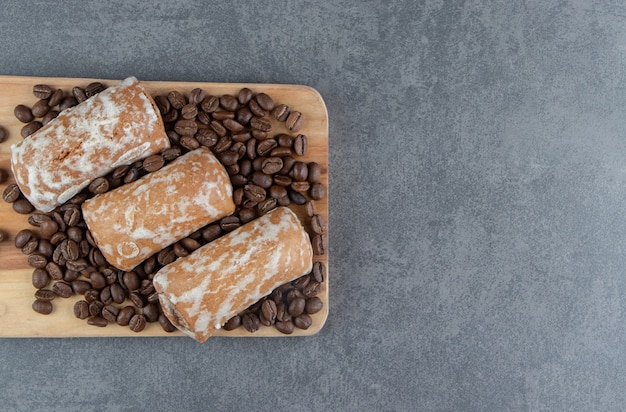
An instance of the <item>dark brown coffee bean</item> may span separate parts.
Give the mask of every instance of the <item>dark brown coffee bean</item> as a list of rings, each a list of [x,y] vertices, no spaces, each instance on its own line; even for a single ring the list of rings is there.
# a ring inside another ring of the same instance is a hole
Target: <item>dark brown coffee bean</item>
[[[309,193],[310,197],[315,200],[319,200],[325,197],[326,193],[326,189],[324,185],[320,183],[313,183],[310,188]]]
[[[160,95],[154,96],[154,100],[161,115],[163,115],[169,112],[171,108],[171,105],[169,101],[166,96]]]
[[[265,159],[262,164],[262,169],[263,173],[270,175],[270,174],[274,174],[281,170],[283,166],[283,162],[281,158],[279,157],[270,157],[266,159]]]
[[[319,292],[321,288],[321,284],[316,281],[312,280],[307,285],[303,290],[302,292],[305,296],[309,298],[317,295]]]
[[[79,207],[75,205],[70,205],[65,211],[63,217],[64,222],[69,226],[76,226],[81,220],[81,211]]]
[[[52,288],[53,292],[58,296],[64,298],[68,298],[73,295],[73,291],[72,287],[68,284],[64,282],[59,281],[54,284]]]
[[[48,105],[48,101],[44,99],[41,99],[34,104],[31,109],[32,115],[37,118],[43,117],[43,116],[49,112],[50,108]]]
[[[98,82],[92,82],[85,87],[85,94],[87,98],[91,97],[105,90],[105,86],[102,83]]]
[[[143,296],[148,296],[155,292],[155,289],[153,284],[151,280],[149,279],[146,279],[142,280],[141,285],[139,289],[139,293]]]
[[[260,107],[268,112],[274,109],[274,104],[275,106],[273,99],[268,95],[262,92],[257,94],[255,98]]]
[[[244,196],[248,199],[254,202],[260,202],[266,199],[266,190],[263,188],[254,184],[249,184],[244,186]]]
[[[234,112],[239,106],[239,102],[234,96],[226,94],[220,97],[219,102],[220,106],[223,108],[228,111],[232,111]]]
[[[39,239],[35,238],[30,239],[25,246],[21,248],[22,253],[25,255],[29,255],[33,253],[38,250]]]
[[[282,122],[286,121],[290,113],[290,109],[287,105],[283,104],[278,104],[280,105],[275,106],[273,110],[272,111],[272,116],[277,120]]]
[[[174,130],[168,130],[166,133],[172,145],[178,145],[180,141],[180,134],[179,134]]]
[[[187,102],[183,94],[178,91],[172,91],[168,93],[167,97],[173,109],[180,110]]]
[[[257,214],[254,208],[242,208],[239,213],[239,217],[242,224],[244,224],[253,220],[257,217]]]
[[[260,323],[259,319],[257,315],[253,313],[247,313],[243,315],[242,319],[242,323],[247,331],[253,333],[257,331],[260,327]]]
[[[288,190],[288,196],[290,200],[294,203],[298,205],[304,205],[306,202],[306,197],[300,193],[292,190]]]
[[[29,229],[21,229],[17,234],[15,238],[15,247],[20,249],[26,245],[33,237],[33,232]]]
[[[292,190],[297,191],[295,192],[305,193],[309,190],[310,186],[310,183],[306,181],[293,181],[290,186]]]
[[[164,266],[169,264],[175,261],[176,260],[176,256],[174,252],[172,247],[167,247],[159,252],[157,255],[157,260],[160,265]]]
[[[243,126],[249,125],[250,121],[254,115],[251,110],[246,107],[243,107],[238,110],[237,110],[235,118],[240,124],[245,125]]]
[[[50,276],[46,270],[39,268],[37,268],[33,271],[31,281],[32,279],[32,285],[37,289],[41,289],[46,288],[50,281]]]
[[[87,321],[88,325],[90,325],[100,327],[106,327],[108,323],[108,322],[104,317],[100,316],[93,316],[95,317],[90,317]]]
[[[153,172],[158,170],[163,167],[165,163],[165,159],[160,155],[152,155],[143,160],[143,168],[148,172]]]
[[[293,145],[293,140],[291,136],[287,134],[283,133],[282,133],[274,137],[277,142],[279,147],[284,147],[291,148]]]
[[[144,315],[140,314],[136,314],[134,315],[133,315],[129,322],[129,328],[134,332],[140,332],[144,330],[146,326],[146,318]]]
[[[271,122],[268,120],[262,117],[258,117],[254,116],[250,121],[250,124],[253,129],[259,130],[264,132],[268,132],[271,131],[272,127]]]
[[[138,179],[140,175],[139,170],[135,167],[131,167],[128,171],[126,175],[123,180],[124,183],[130,183],[137,180]]]
[[[103,307],[102,312],[102,317],[111,323],[115,323],[117,319],[117,317],[120,311],[120,309],[113,305],[107,305]]]
[[[63,279],[64,274],[64,270],[62,269],[60,265],[54,262],[48,262],[45,268],[50,277],[54,280],[59,280]]]
[[[58,116],[59,112],[55,110],[50,110],[43,116],[41,122],[43,126],[44,126],[49,123],[53,120]]]
[[[283,302],[279,302],[275,304],[277,305],[277,315],[276,317],[277,321],[283,321],[283,322],[291,320],[291,316],[288,311],[287,308]]]
[[[202,230],[202,237],[205,241],[210,242],[218,238],[222,235],[222,230],[219,224],[211,224],[206,227],[206,228]]]
[[[314,255],[325,255],[327,252],[327,239],[325,235],[315,235],[312,239],[312,243],[313,251]]]
[[[257,156],[257,143],[256,139],[255,139],[250,138],[246,143],[246,156],[247,156],[249,160],[254,160]]]
[[[147,322],[156,322],[158,319],[160,312],[159,305],[156,303],[148,303],[143,309],[143,314],[145,317]]]
[[[49,220],[42,219],[42,220],[39,226],[40,228],[40,233],[42,237],[46,239],[50,239],[58,230],[59,228],[57,223],[46,216]],[[36,216],[36,214],[31,216]]]
[[[252,99],[253,95],[253,94],[252,90],[246,87],[244,87],[238,92],[237,99],[240,104],[245,105]]]
[[[232,145],[232,139],[228,136],[222,136],[218,141],[213,148],[213,152],[216,153],[221,153],[229,149]]]
[[[75,303],[73,308],[74,312],[74,316],[79,319],[85,319],[89,317],[89,303],[84,300],[80,300]]]
[[[176,122],[174,126],[175,132],[182,136],[193,136],[197,132],[198,128],[196,123],[194,120],[182,119]]]
[[[68,97],[63,97],[61,101],[58,105],[59,107],[59,111],[61,112],[69,108],[76,106],[78,102],[74,96],[66,96]],[[62,90],[58,89],[57,91],[61,91],[61,96],[62,94]],[[52,103],[52,99],[51,97],[51,101]],[[56,96],[56,91],[55,94]]]
[[[127,271],[129,272],[124,272],[122,279],[123,284],[127,289],[132,291],[137,290],[140,286],[140,280],[136,272],[132,271]]]
[[[68,228],[66,233],[68,237],[68,239],[70,239],[76,242],[76,243],[80,243],[83,239],[83,231],[80,227],[76,226],[71,226],[73,227]]]
[[[321,176],[321,166],[316,162],[310,162],[307,164],[308,170],[308,175],[307,179],[310,183],[314,183],[318,182]]]
[[[309,275],[305,275],[293,281],[292,282],[293,286],[297,289],[301,290],[303,288],[309,283],[310,279],[311,279]]]
[[[29,265],[30,266],[36,268],[45,268],[48,262],[47,258],[43,255],[38,253],[34,253],[34,254],[29,255],[27,260]]]
[[[313,232],[317,234],[322,234],[326,233],[326,224],[322,215],[316,214],[311,219],[311,227]]]
[[[263,117],[267,115],[267,111],[262,108],[255,99],[251,99],[248,105],[248,106],[253,115],[259,117]]]
[[[306,303],[305,299],[301,297],[295,297],[297,298],[293,298],[289,304],[288,309],[289,313],[294,317],[296,317],[300,315],[304,312],[305,303]],[[293,289],[296,290],[298,289]]]
[[[296,161],[293,166],[290,173],[290,177],[297,181],[306,181],[308,176],[308,167],[306,163],[300,161]]]
[[[201,109],[207,113],[212,113],[216,111],[219,105],[219,98],[215,96],[210,95],[205,97],[201,103]]]
[[[181,108],[181,118],[191,120],[195,119],[198,113],[198,110],[195,104],[191,103],[187,104]]]
[[[53,89],[49,86],[45,84],[38,84],[33,86],[33,94],[36,98],[41,99],[49,99],[53,92]]]
[[[171,110],[162,116],[163,121],[166,123],[172,123],[179,119],[179,113],[176,109],[172,108]]]
[[[287,196],[287,191],[284,186],[276,185],[272,185],[269,190],[270,197],[274,198],[275,199],[279,199]]]
[[[277,147],[277,143],[276,140],[272,139],[267,139],[258,143],[257,146],[256,151],[258,156],[265,156],[269,154],[273,149]]]
[[[293,167],[296,162],[295,158],[291,157],[292,156],[288,156],[283,158],[283,163],[284,165],[282,169],[278,173],[278,174],[283,175],[288,175],[291,171]]]
[[[155,292],[151,294],[146,299],[148,303],[159,303],[159,297],[157,292]]]
[[[319,283],[323,282],[326,278],[326,267],[324,263],[322,262],[315,262],[313,265],[312,274],[313,278]]]
[[[292,320],[287,320],[289,321],[277,321],[274,325],[276,329],[280,332],[284,334],[292,334],[294,330],[294,326]]]
[[[46,315],[51,313],[53,309],[53,304],[49,301],[41,300],[37,299],[32,303],[32,308],[35,312]]]
[[[221,219],[219,224],[222,231],[227,232],[229,232],[236,229],[241,226],[241,222],[237,216],[228,216],[222,219]]]
[[[100,292],[98,290],[94,289],[88,289],[84,294],[85,300],[89,303],[96,301],[98,301],[100,296]]]
[[[78,103],[81,103],[88,99],[83,88],[77,86],[72,89],[72,93]]]
[[[176,146],[164,150],[161,154],[162,156],[166,162],[170,162],[178,157],[182,154],[182,152],[180,148]]]
[[[318,312],[323,308],[323,303],[322,301],[319,297],[315,296],[314,297],[308,298],[306,302],[305,308],[305,312],[308,314],[314,314]]]
[[[165,332],[170,333],[176,331],[176,328],[169,320],[164,314],[160,314],[158,318],[158,321],[160,325]]]
[[[20,214],[28,214],[32,213],[35,209],[32,205],[28,200],[24,198],[21,198],[12,203],[12,207],[14,211]]]
[[[298,134],[295,139],[293,145],[294,151],[296,155],[302,156],[306,154],[308,150],[308,140],[306,135],[302,134]]]
[[[307,329],[312,325],[312,318],[307,314],[301,314],[293,319],[293,323],[297,328],[306,330]]]
[[[272,185],[273,182],[272,177],[260,171],[257,171],[252,174],[251,180],[254,184],[263,188],[264,189],[269,189]]]
[[[201,244],[196,240],[190,237],[188,237],[183,239],[179,242],[181,246],[185,248],[187,251],[191,252],[196,250],[200,248]]]
[[[270,321],[274,321],[276,319],[277,311],[276,303],[273,300],[267,299],[265,300],[264,300],[261,306],[261,312],[266,320]]]
[[[18,120],[23,123],[28,123],[34,120],[34,116],[30,108],[25,105],[21,104],[18,104],[14,109],[14,115],[17,119]]]
[[[122,286],[118,283],[114,283],[110,286],[111,296],[114,302],[119,304],[123,303],[126,298],[126,293]]]
[[[227,129],[234,133],[241,132],[244,128],[244,126],[235,120],[233,119],[227,119],[223,120],[223,126]]]
[[[73,291],[73,293],[78,295],[82,295],[88,290],[92,288],[91,284],[87,281],[80,279],[76,279],[72,281],[71,282],[71,287]]]
[[[173,245],[173,251],[176,256],[180,258],[181,257],[185,257],[189,255],[189,252],[178,243],[177,243]]]
[[[269,212],[277,207],[277,200],[274,198],[268,198],[258,203],[257,208],[259,212],[259,214],[263,215]]]
[[[213,113],[212,114],[212,119],[221,121],[222,122],[227,119],[235,119],[236,114],[234,113],[236,112],[228,111],[218,111]]]
[[[101,290],[102,289],[107,285],[106,278],[99,272],[92,272],[89,277],[91,283],[93,288],[97,290]]]
[[[269,156],[279,157],[284,158],[289,156],[292,154],[292,150],[290,148],[286,147],[276,147],[270,151]]]
[[[67,240],[62,241],[57,248],[61,248],[61,253],[63,257],[66,261],[79,259],[80,251],[78,244],[74,241],[70,239],[65,239]]]
[[[293,132],[297,132],[298,131],[302,128],[304,120],[304,117],[302,113],[298,111],[291,111],[288,117],[285,122],[287,129]]]
[[[113,299],[111,293],[111,287],[107,284],[100,292],[100,300],[103,304],[108,305],[113,303]]]
[[[228,133],[228,131],[221,122],[217,120],[213,120],[209,125],[209,126],[218,136],[223,137]]]
[[[240,326],[241,324],[241,318],[239,315],[235,315],[235,316],[231,318],[223,325],[223,329],[229,331],[233,330]]]
[[[53,220],[58,224],[60,233],[61,232],[65,232],[67,228],[67,226],[61,213],[57,211],[54,211],[51,215],[52,220]]]
[[[112,173],[111,177],[114,179],[120,179],[124,178],[132,166],[128,165],[121,165],[116,168]]]
[[[200,128],[195,135],[195,138],[198,142],[200,144],[207,147],[212,147],[216,145],[219,140],[219,136],[212,129],[206,128]]]
[[[56,296],[53,291],[46,289],[38,289],[35,293],[34,295],[37,300],[48,301],[53,301]]]
[[[200,104],[204,99],[206,97],[206,93],[203,89],[199,88],[195,88],[193,89],[192,89],[189,95],[189,103],[196,105]]]
[[[131,306],[126,306],[122,308],[121,308],[118,314],[116,319],[116,323],[121,326],[126,326],[129,324],[130,320],[135,314],[135,309]]]
[[[238,154],[235,152],[231,150],[227,150],[227,151],[222,152],[219,157],[221,163],[226,166],[234,165],[237,163],[238,159]]]
[[[107,179],[103,177],[99,177],[92,181],[88,187],[89,192],[93,193],[94,194],[101,194],[106,192],[109,188],[109,183]]]
[[[281,175],[275,175],[273,178],[273,182],[277,185],[283,187],[290,186],[292,182],[292,180],[289,176]]]

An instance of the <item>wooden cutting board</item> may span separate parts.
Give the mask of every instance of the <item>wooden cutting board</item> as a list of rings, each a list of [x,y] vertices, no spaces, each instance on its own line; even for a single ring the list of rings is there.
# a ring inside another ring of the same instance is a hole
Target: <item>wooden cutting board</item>
[[[14,213],[12,205],[0,200],[0,230],[9,235],[0,245],[0,337],[96,337],[119,336],[182,336],[181,332],[165,333],[158,323],[150,323],[142,333],[131,332],[129,328],[111,324],[103,328],[88,325],[86,321],[75,318],[73,314],[73,306],[78,296],[66,299],[57,298],[53,301],[54,309],[50,315],[42,315],[34,312],[31,307],[35,290],[31,282],[32,269],[27,265],[27,257],[14,246],[14,239],[19,230],[26,228],[35,229],[27,223],[27,216]],[[152,95],[165,94],[175,89],[187,95],[193,88],[200,87],[212,95],[235,94],[243,87],[248,87],[256,93],[265,92],[275,100],[303,113],[305,117],[304,125],[300,132],[308,137],[309,149],[303,160],[318,162],[322,168],[321,182],[327,186],[327,196],[316,203],[316,210],[328,221],[328,116],[324,102],[319,93],[310,87],[298,85],[185,82],[143,82]],[[14,107],[19,104],[33,105],[37,100],[31,92],[35,84],[45,84],[68,91],[75,86],[84,87],[94,81],[100,81],[107,86],[116,84],[118,80],[78,78],[61,78],[0,76],[0,124],[9,131],[9,139],[0,145],[0,193],[14,180],[10,172],[10,145],[22,139],[20,131],[23,125],[13,115]],[[233,331],[218,330],[217,336],[243,337],[279,336],[307,336],[318,332],[326,321],[329,305],[329,285],[327,277],[319,296],[325,304],[323,310],[313,315],[313,325],[307,330],[296,329],[292,335],[284,335],[272,327],[263,327],[253,335],[241,327]],[[303,206],[292,206],[303,222],[308,222]],[[328,253],[322,258],[315,258],[324,262],[328,268]],[[288,131],[278,129],[272,132],[279,133]]]

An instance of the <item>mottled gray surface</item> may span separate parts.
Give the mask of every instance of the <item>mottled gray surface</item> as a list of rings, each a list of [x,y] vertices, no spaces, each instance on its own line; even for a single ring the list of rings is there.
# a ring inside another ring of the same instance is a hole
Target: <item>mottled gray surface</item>
[[[412,1],[260,2],[189,2],[174,0],[136,7],[125,1],[69,2],[7,0],[0,8],[0,74],[121,78],[131,74],[146,80],[175,80],[300,83],[315,87],[324,96],[330,115],[331,219],[331,315],[321,334],[305,339],[212,339],[203,346],[185,338],[0,340],[0,410],[311,410],[618,411],[626,409],[626,255],[626,6],[618,0],[452,1]]]

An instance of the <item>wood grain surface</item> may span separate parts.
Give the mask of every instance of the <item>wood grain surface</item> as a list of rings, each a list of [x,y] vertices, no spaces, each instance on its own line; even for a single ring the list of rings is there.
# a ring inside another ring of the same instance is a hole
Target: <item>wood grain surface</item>
[[[54,309],[50,315],[42,315],[34,312],[31,307],[35,290],[31,282],[32,269],[27,265],[27,257],[14,246],[14,239],[19,230],[32,227],[27,222],[28,216],[17,214],[8,203],[0,200],[0,230],[5,233],[5,240],[0,243],[0,337],[96,337],[119,336],[182,336],[181,332],[165,333],[157,323],[149,324],[142,333],[131,332],[129,328],[111,324],[103,328],[88,325],[86,321],[75,318],[73,314],[73,305],[78,296],[66,299],[57,298],[53,301]],[[265,92],[278,103],[283,103],[303,113],[305,120],[303,128],[299,131],[308,137],[309,148],[302,160],[318,162],[322,167],[321,182],[327,186],[327,194],[325,198],[316,202],[316,210],[328,221],[328,116],[324,102],[318,92],[308,86],[272,84],[184,82],[149,82],[143,82],[152,95],[165,94],[175,89],[187,95],[193,88],[199,87],[213,95],[235,94],[243,87],[248,87],[256,93]],[[76,78],[60,78],[0,76],[0,125],[9,130],[9,139],[0,145],[0,191],[4,191],[7,185],[14,182],[10,169],[10,145],[22,139],[19,131],[23,125],[13,115],[14,107],[18,104],[33,105],[37,100],[31,92],[35,84],[45,84],[68,91],[74,86],[84,87],[93,81],[100,81],[108,86],[116,84],[119,80]],[[327,278],[319,295],[325,304],[323,310],[313,315],[313,325],[307,330],[296,329],[292,335],[284,335],[272,327],[263,327],[253,335],[241,327],[233,331],[219,330],[215,336],[244,337],[267,337],[306,336],[314,334],[322,328],[328,316],[329,300],[329,283]],[[290,206],[297,213],[308,229],[308,219],[302,206]],[[273,133],[288,132],[281,123],[273,122]],[[314,259],[325,262],[328,270],[328,254]]]

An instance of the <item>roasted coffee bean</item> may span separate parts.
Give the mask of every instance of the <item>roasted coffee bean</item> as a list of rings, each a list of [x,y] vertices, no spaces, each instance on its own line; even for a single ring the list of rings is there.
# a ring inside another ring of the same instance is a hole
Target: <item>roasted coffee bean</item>
[[[288,186],[292,183],[292,179],[288,176],[284,175],[276,175],[273,177],[273,181],[276,185],[284,187]]]
[[[237,110],[235,118],[239,123],[245,126],[245,125],[249,125],[250,121],[254,115],[251,110],[246,107],[243,107],[238,110]]]
[[[257,141],[258,140],[250,138],[246,143],[246,156],[247,156],[249,160],[254,160],[257,156]]]
[[[207,113],[212,113],[216,111],[219,105],[219,98],[215,96],[210,95],[205,97],[201,103],[201,109]]]
[[[288,190],[288,196],[290,200],[294,203],[298,205],[304,205],[306,202],[306,197],[300,193],[292,190]]]
[[[244,128],[244,126],[240,123],[233,119],[227,119],[229,118],[222,120],[222,123],[224,127],[232,132],[236,132],[234,133],[241,132]]]
[[[267,111],[271,111],[274,107],[275,105],[273,99],[268,95],[262,92],[257,94],[255,98],[260,107]]]
[[[38,250],[38,248],[39,240],[36,238],[32,238],[21,249],[22,253],[25,255],[29,255],[33,253]]]
[[[15,238],[15,247],[17,248],[21,248],[25,246],[33,237],[33,232],[29,229],[21,229],[17,234]]]
[[[88,98],[93,96],[105,90],[105,86],[101,83],[99,82],[92,82],[85,87],[85,94]]]
[[[307,215],[307,216],[311,217],[317,214],[315,204],[313,201],[308,201],[305,205],[305,211]]]
[[[159,252],[157,255],[157,260],[160,265],[164,266],[169,264],[175,261],[176,260],[176,256],[174,252],[172,247],[167,247]]]
[[[156,303],[148,303],[143,309],[143,314],[145,317],[147,322],[156,322],[158,319],[160,312],[159,305]]]
[[[189,255],[189,252],[178,243],[177,243],[173,245],[173,251],[176,256],[180,258],[181,257],[185,257]]]
[[[108,322],[112,323],[116,322],[120,309],[113,305],[107,305],[103,307],[102,312],[102,317],[108,321]]]
[[[201,247],[201,244],[196,240],[190,237],[188,237],[183,239],[179,242],[181,246],[185,248],[187,251],[191,252]]]
[[[41,99],[49,99],[53,92],[53,89],[49,86],[45,84],[38,84],[33,86],[33,94],[36,98]]]
[[[244,87],[238,92],[237,99],[240,104],[245,105],[252,99],[253,95],[253,94],[252,90],[246,87]]]
[[[256,129],[262,131],[267,132],[271,131],[272,127],[271,122],[268,120],[262,117],[258,117],[254,116],[250,121],[250,124],[253,129]]]
[[[316,214],[311,219],[311,228],[314,233],[318,234],[322,234],[326,233],[326,224],[322,215]]]
[[[128,290],[132,291],[137,290],[140,286],[140,281],[139,277],[136,272],[132,271],[127,271],[129,272],[124,272],[122,279],[123,284]]]
[[[18,104],[14,109],[14,115],[17,119],[18,120],[23,123],[28,123],[34,120],[34,116],[30,108],[25,105],[21,104]]]
[[[316,281],[320,283],[324,281],[326,278],[326,267],[324,263],[322,262],[315,262],[313,265],[312,273],[313,277]]]
[[[46,315],[51,313],[53,309],[53,304],[49,301],[41,300],[37,299],[32,303],[32,308],[35,312]]]
[[[84,294],[85,300],[89,303],[91,303],[99,300],[100,296],[100,292],[98,290],[94,289],[88,289]]]
[[[30,225],[37,227],[41,227],[44,222],[50,222],[51,220],[50,216],[47,215],[42,213],[37,212],[28,217],[28,221]],[[58,225],[53,232],[48,234],[47,238],[48,238],[54,233],[55,233],[58,228]]]
[[[269,194],[271,198],[277,199],[288,196],[287,195],[287,191],[284,186],[276,185],[272,185],[269,190]]]
[[[239,102],[234,96],[226,94],[220,97],[219,102],[220,106],[223,108],[228,111],[232,111],[234,112],[239,106]]]
[[[93,193],[94,194],[101,194],[106,192],[109,188],[109,183],[107,179],[103,177],[99,177],[92,181],[88,187],[89,192]]]
[[[174,126],[175,132],[182,136],[193,136],[197,132],[198,128],[196,123],[194,120],[182,119],[176,122]]]
[[[270,174],[274,174],[281,170],[283,166],[283,162],[281,158],[279,157],[269,157],[264,160],[262,164],[262,169],[263,173],[270,175]]]
[[[209,125],[209,126],[218,136],[223,137],[228,133],[228,131],[221,122],[217,120],[213,120]]]
[[[131,317],[128,327],[134,332],[140,332],[145,329],[146,325],[146,318],[144,315],[140,314],[136,314]]]
[[[261,312],[266,320],[270,321],[274,321],[276,319],[277,311],[276,303],[273,300],[267,299],[265,300],[264,300],[261,306]]]
[[[204,125],[209,125],[212,119],[210,114],[207,113],[203,111],[200,111],[195,119],[199,122]]]
[[[310,186],[310,183],[306,181],[293,181],[290,186],[292,190],[297,191],[295,192],[305,193],[309,190]]]
[[[180,110],[187,102],[183,94],[178,91],[172,91],[168,93],[167,97],[171,105],[171,107],[177,110]]]
[[[53,301],[56,296],[54,292],[50,290],[46,289],[38,289],[35,293],[34,295],[36,299],[43,301]]]
[[[28,214],[32,213],[35,209],[32,205],[28,200],[24,198],[20,198],[12,203],[12,207],[14,211],[20,214]]]
[[[154,100],[161,115],[163,115],[169,112],[171,108],[171,104],[166,96],[160,95],[154,96]]]
[[[292,154],[292,150],[290,148],[286,147],[276,147],[270,151],[269,156],[279,157],[283,158],[284,157],[290,156]]]
[[[88,290],[92,288],[91,284],[87,281],[80,279],[76,279],[71,282],[71,287],[73,291],[73,293],[78,295],[82,295]]]
[[[237,163],[238,159],[238,154],[235,152],[231,150],[227,150],[227,151],[222,152],[219,157],[220,160],[223,165],[227,166],[234,165]]]
[[[302,291],[302,292],[305,296],[309,298],[317,295],[319,292],[321,288],[321,284],[316,281],[312,280],[307,285]]]
[[[293,323],[297,328],[306,330],[307,329],[312,325],[312,318],[307,314],[301,314],[293,319]]]
[[[43,255],[38,253],[34,253],[34,254],[29,255],[27,260],[29,265],[32,267],[37,268],[45,268],[48,262],[47,258]]]
[[[37,289],[43,289],[49,284],[50,280],[50,276],[46,270],[40,268],[36,268],[33,272],[31,278],[33,286]]]
[[[236,112],[228,111],[218,111],[213,113],[212,114],[212,118],[215,120],[223,121],[227,119],[235,119],[236,114],[234,113]]]
[[[60,106],[63,101],[64,101],[65,97],[64,91],[61,89],[56,89],[52,94],[48,100],[48,104],[50,108],[57,106]],[[74,103],[73,105],[76,105],[75,100],[73,97],[69,97]]]
[[[287,321],[291,320],[291,316],[288,311],[287,308],[283,302],[278,302],[276,303],[277,307],[277,313],[276,320],[279,321]]]
[[[242,323],[247,331],[253,333],[257,331],[260,327],[260,322],[258,316],[254,313],[247,313],[242,316]]]
[[[59,280],[63,279],[64,274],[64,270],[62,269],[60,265],[55,262],[48,262],[45,268],[50,277],[54,280]]]
[[[298,134],[295,139],[293,144],[293,148],[296,155],[302,156],[306,154],[308,150],[308,140],[306,135],[302,134]]]
[[[152,281],[148,279],[144,279],[141,283],[140,290],[139,288],[139,293],[144,296],[148,296],[155,292],[155,289],[153,284]]]
[[[174,130],[168,130],[166,133],[170,141],[173,145],[177,145],[179,144],[181,135]]]
[[[241,226],[241,222],[237,216],[228,216],[222,219],[221,219],[219,224],[222,231],[227,232],[229,232],[236,229]]]
[[[294,299],[299,298],[305,298],[305,295],[298,289],[294,287],[292,287],[287,291],[286,298],[286,303],[291,304]],[[289,310],[289,307],[286,308]],[[291,311],[288,312],[291,314]]]
[[[72,89],[72,93],[78,103],[81,103],[88,99],[83,88],[77,86]]]
[[[272,185],[273,181],[272,177],[260,171],[259,171],[252,173],[251,179],[252,183],[264,189],[269,189]]]
[[[274,198],[268,198],[258,203],[257,208],[260,214],[263,215],[276,208],[277,206],[277,200]]]
[[[288,321],[277,321],[274,325],[276,329],[280,332],[284,334],[292,334],[294,330],[294,326],[292,321],[290,320],[286,320]]]
[[[296,161],[293,157],[289,156],[283,158],[283,163],[284,165],[282,169],[277,173],[280,175],[288,175],[291,171]]]
[[[210,242],[218,238],[222,235],[222,230],[219,224],[211,224],[206,227],[201,231],[202,237],[205,241]]]
[[[162,116],[164,122],[167,123],[172,123],[179,119],[179,113],[176,109],[172,108],[171,110]]]
[[[129,323],[131,318],[135,315],[135,309],[131,306],[123,306],[125,307],[121,308],[116,318],[116,323],[121,326],[128,326]]]
[[[299,278],[293,281],[292,280],[292,285],[297,289],[301,289],[305,287],[309,282],[310,280],[310,276],[308,275],[304,275]]]
[[[300,315],[304,312],[305,304],[306,302],[304,298],[300,297],[295,297],[297,298],[293,298],[289,304],[288,309],[289,313],[294,317],[296,317]],[[298,289],[293,289],[296,290]]]
[[[66,96],[68,97],[63,97],[61,101],[58,105],[59,107],[59,111],[61,112],[69,108],[76,106],[78,102],[74,96]],[[60,90],[59,88],[58,91]],[[62,95],[62,90],[61,93]],[[51,100],[52,102],[52,97]]]
[[[89,277],[91,283],[93,288],[99,290],[103,289],[107,284],[105,276],[103,275],[99,272],[92,272]]]
[[[189,95],[189,102],[192,104],[197,105],[201,103],[204,99],[206,97],[206,93],[203,89],[199,88],[196,88],[192,89]]]
[[[272,111],[272,116],[277,120],[282,122],[286,121],[290,113],[290,109],[287,105],[283,104],[278,104],[280,105],[275,106],[273,110]]]
[[[83,239],[83,230],[77,226],[73,226],[69,228],[68,228],[66,233],[68,237],[68,239],[70,239],[76,242],[76,243],[80,243]]]
[[[229,331],[233,330],[240,326],[241,324],[241,318],[239,315],[235,315],[235,316],[231,318],[223,325],[223,329]]]
[[[157,292],[151,293],[153,294],[148,295],[147,299],[146,299],[148,303],[158,303],[159,301],[158,293]]]
[[[278,205],[281,206],[289,206],[291,203],[289,196],[285,196],[278,199],[277,200]]]
[[[67,283],[58,281],[54,284],[52,288],[53,292],[58,296],[64,298],[68,298],[73,295],[73,290],[71,286]]]
[[[275,140],[277,141],[279,147],[284,147],[291,148],[293,144],[293,140],[291,136],[287,134],[283,133],[282,133],[275,136]]]
[[[79,207],[74,205],[72,205],[66,209],[64,213],[63,218],[64,222],[69,226],[74,226],[78,224],[81,220],[81,211]]]
[[[297,181],[306,181],[308,176],[308,167],[306,163],[300,161],[296,161],[293,166],[290,173],[290,177]]]
[[[66,261],[78,259],[80,255],[80,251],[78,243],[70,239],[66,239],[61,242],[56,248],[60,248],[62,256]]]
[[[112,173],[111,177],[114,179],[120,179],[124,178],[132,166],[128,165],[121,165],[116,168]]]
[[[50,110],[43,116],[41,122],[43,126],[44,126],[49,123],[53,120],[58,116],[59,112],[55,110]]]
[[[260,202],[266,199],[266,190],[258,185],[253,184],[249,184],[244,186],[244,196],[248,199],[254,202]]]
[[[88,325],[90,325],[100,327],[106,327],[108,323],[108,322],[104,317],[100,316],[93,316],[95,317],[90,317],[87,321]]]
[[[288,117],[285,122],[287,129],[293,132],[296,132],[300,130],[303,125],[304,119],[304,117],[302,113],[298,111],[291,111]]]
[[[253,138],[257,139],[258,140],[264,140],[270,137],[268,132],[259,130],[257,129],[252,129],[251,133]]]
[[[124,183],[130,183],[137,180],[139,178],[140,174],[139,170],[135,167],[131,167],[128,171],[126,175],[123,180]]]
[[[182,153],[181,149],[177,146],[173,146],[165,150],[161,153],[162,156],[166,162],[169,162],[175,159],[181,155]]]
[[[181,118],[191,120],[195,119],[198,113],[198,110],[195,104],[189,103],[188,103],[181,108]]]
[[[253,115],[259,117],[263,117],[267,115],[267,111],[262,108],[255,99],[251,99],[248,105],[248,106]]]
[[[110,286],[110,290],[111,296],[114,302],[119,304],[123,303],[126,298],[126,293],[122,286],[118,283],[114,283]]]
[[[310,162],[307,164],[308,170],[307,180],[311,183],[315,183],[318,182],[321,176],[321,166],[316,162]]]
[[[38,118],[42,117],[49,112],[50,108],[48,105],[48,101],[44,99],[40,99],[42,100],[38,100],[32,107],[31,109],[32,115],[37,118]]]
[[[212,147],[217,144],[219,140],[219,136],[212,129],[206,128],[200,128],[194,136],[198,143],[204,146],[208,147]]]
[[[111,286],[107,285],[100,292],[100,301],[106,305],[112,304],[113,300],[111,292]]]
[[[74,316],[79,319],[84,319],[88,318],[90,314],[89,311],[89,304],[86,300],[80,300],[75,303],[73,308],[74,312]]]
[[[63,280],[70,283],[78,279],[78,278],[81,274],[81,272],[68,269],[66,271],[65,269],[63,276]]]
[[[312,246],[314,255],[323,255],[327,253],[327,239],[325,235],[315,235],[312,239]]]
[[[218,141],[213,148],[213,152],[216,153],[221,153],[229,149],[232,145],[232,139],[228,136],[222,136]]]
[[[305,313],[310,314],[314,314],[318,312],[323,308],[323,303],[322,301],[319,297],[315,296],[307,299],[305,307]]]
[[[170,333],[176,331],[176,328],[169,320],[164,314],[160,314],[158,318],[158,321],[160,325],[165,332]]]
[[[54,211],[51,215],[52,220],[53,220],[58,224],[60,233],[61,232],[65,232],[67,228],[67,226],[61,213],[57,211]]]
[[[244,224],[253,220],[257,217],[257,214],[254,208],[242,208],[239,213],[239,217],[242,224]]]
[[[320,183],[313,183],[310,188],[309,192],[309,196],[313,199],[315,200],[319,200],[325,197],[326,193],[326,189],[324,185]]]
[[[143,164],[142,164],[144,169],[148,172],[153,172],[158,170],[163,167],[165,163],[165,159],[160,155],[152,155],[143,160]]]

